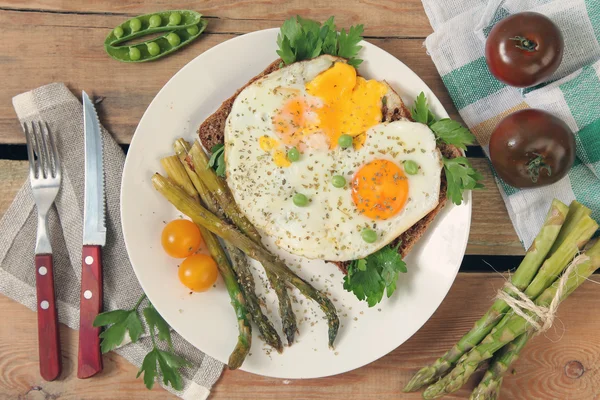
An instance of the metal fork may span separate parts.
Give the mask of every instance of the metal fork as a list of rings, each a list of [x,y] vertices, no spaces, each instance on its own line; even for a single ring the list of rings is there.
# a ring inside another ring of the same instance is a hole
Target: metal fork
[[[52,250],[48,235],[47,222],[47,215],[59,191],[61,180],[61,170],[59,156],[55,142],[51,134],[48,124],[37,121],[23,124],[23,128],[26,138],[29,163],[29,174],[32,190],[38,213],[38,224],[35,253],[38,329],[39,361],[41,376],[48,381],[56,379],[61,371],[60,345],[54,285]]]

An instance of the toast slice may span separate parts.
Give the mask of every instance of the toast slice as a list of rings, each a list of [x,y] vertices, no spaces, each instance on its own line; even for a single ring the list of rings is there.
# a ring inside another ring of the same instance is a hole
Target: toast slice
[[[220,107],[201,124],[198,130],[198,136],[205,149],[210,150],[213,146],[224,143],[224,136],[225,124],[234,102],[239,93],[247,86],[264,76],[278,69],[282,60],[278,59],[272,63],[264,70],[252,79],[232,96],[223,102]],[[398,251],[404,257],[423,235],[429,226],[446,204],[447,182],[444,174],[442,174],[438,206],[392,242],[394,246],[400,244]],[[400,96],[388,85],[388,91],[387,100],[382,108],[383,122],[404,119],[412,120],[410,111],[403,102]],[[453,146],[438,142],[438,147],[443,156],[447,158],[454,158],[462,155],[459,149]],[[334,262],[345,274],[350,261]]]

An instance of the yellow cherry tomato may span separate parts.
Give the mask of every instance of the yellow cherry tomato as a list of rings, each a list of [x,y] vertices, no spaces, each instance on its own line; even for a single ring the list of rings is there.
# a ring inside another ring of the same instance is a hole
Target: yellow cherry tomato
[[[197,226],[191,221],[182,219],[178,219],[170,222],[165,226],[162,232],[161,241],[163,247],[166,253],[172,257],[177,258],[185,258],[195,253],[203,243],[203,239]]]
[[[216,281],[218,274],[217,265],[213,258],[205,254],[196,254],[185,259],[178,269],[178,275],[180,280],[185,286],[194,291],[199,292],[205,291],[211,288]]]

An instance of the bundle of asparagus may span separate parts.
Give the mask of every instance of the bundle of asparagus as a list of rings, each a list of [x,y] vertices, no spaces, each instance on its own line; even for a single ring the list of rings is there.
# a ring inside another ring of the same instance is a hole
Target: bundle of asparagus
[[[505,300],[499,298],[467,334],[460,339],[458,343],[432,364],[419,370],[404,388],[404,392],[412,392],[429,385],[423,393],[425,399],[439,398],[460,389],[474,372],[487,360],[492,359],[484,376],[471,395],[471,399],[497,399],[504,375],[528,341],[536,332],[536,325],[540,319],[539,314],[525,309],[518,315]],[[568,207],[559,201],[554,200],[541,229],[520,265],[504,290],[511,297],[518,298],[517,290],[533,301],[534,307],[545,307],[556,306],[567,297],[600,266],[600,240],[573,261],[575,256],[586,245],[598,228],[598,224],[590,217],[591,210],[575,201]]]
[[[278,298],[283,331],[289,346],[293,343],[297,326],[286,284],[296,287],[302,294],[316,302],[326,315],[329,328],[328,338],[329,346],[333,347],[339,326],[339,321],[335,307],[325,294],[317,290],[293,272],[278,258],[266,249],[257,230],[245,217],[238,208],[226,184],[208,165],[208,158],[197,141],[192,147],[184,139],[178,139],[174,145],[175,155],[163,158],[161,162],[167,174],[168,179],[157,173],[152,177],[153,186],[181,212],[191,218],[199,227],[207,245],[209,251],[216,262],[223,278],[238,320],[239,329],[238,342],[228,361],[229,369],[236,369],[242,364],[250,349],[252,337],[250,319],[255,323],[264,341],[281,353],[283,348],[281,339],[270,320],[264,315],[255,292],[255,285],[248,261],[245,254],[261,263],[265,269],[268,279]],[[229,259],[217,237],[223,238]]]

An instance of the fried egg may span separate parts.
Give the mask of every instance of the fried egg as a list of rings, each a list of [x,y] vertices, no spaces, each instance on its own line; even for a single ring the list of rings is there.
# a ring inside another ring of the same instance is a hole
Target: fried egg
[[[225,149],[227,182],[241,210],[262,234],[272,237],[277,245],[291,253],[309,258],[342,261],[363,258],[391,242],[437,206],[439,197],[442,162],[434,135],[426,125],[405,120],[381,123],[384,98],[391,95],[387,84],[357,76],[356,70],[340,58],[323,56],[282,68],[256,81],[244,89],[235,100],[225,125]],[[352,146],[343,149],[337,142],[342,135],[352,136]],[[299,153],[298,159],[287,154],[294,147]],[[302,202],[293,200],[299,195],[303,197]],[[412,168],[405,168],[407,162],[412,163]]]

